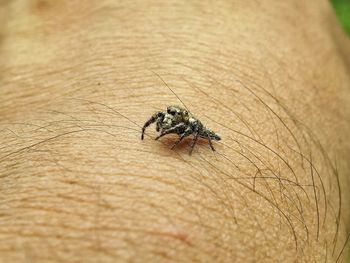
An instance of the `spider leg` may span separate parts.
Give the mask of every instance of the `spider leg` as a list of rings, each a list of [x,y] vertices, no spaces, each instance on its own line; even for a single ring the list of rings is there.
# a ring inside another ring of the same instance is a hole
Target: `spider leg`
[[[159,118],[164,117],[164,113],[162,112],[157,112],[153,114],[151,118],[147,121],[146,122],[143,127],[142,129],[141,140],[145,139],[144,138],[145,129],[151,124],[155,122]]]
[[[200,132],[196,131],[193,136],[193,138],[192,142],[190,146],[190,150],[189,155],[191,155],[194,147],[198,139],[199,133]]]
[[[157,140],[165,135],[172,133],[176,133],[177,130],[184,127],[185,125],[184,123],[180,123],[166,130],[163,130],[161,134],[154,139]]]
[[[161,129],[161,125],[164,119],[165,115],[163,113],[158,119],[156,125],[156,130],[158,133]]]
[[[162,120],[158,120],[160,121],[157,121],[156,126],[156,130],[158,133],[161,129],[161,124]]]
[[[175,145],[177,145],[186,137],[190,134],[191,134],[192,131],[191,128],[187,128],[184,133],[181,134],[179,140],[175,142],[173,146],[170,148],[173,149],[177,146]]]
[[[206,132],[207,137],[209,142],[210,148],[211,146],[212,151],[215,151],[215,147],[214,149],[211,138],[208,132]]]

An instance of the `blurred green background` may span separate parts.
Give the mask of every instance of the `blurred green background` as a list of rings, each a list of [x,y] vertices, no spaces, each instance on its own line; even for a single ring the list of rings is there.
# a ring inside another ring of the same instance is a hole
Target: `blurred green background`
[[[350,0],[331,0],[331,3],[332,1],[336,13],[338,18],[344,29],[348,34],[350,37]]]
[[[350,0],[331,0],[331,3],[332,1],[336,13],[338,18],[344,29],[347,33],[349,37],[350,35]],[[350,248],[349,250],[348,259],[348,263],[350,263]],[[348,247],[350,247],[350,244],[348,244]]]

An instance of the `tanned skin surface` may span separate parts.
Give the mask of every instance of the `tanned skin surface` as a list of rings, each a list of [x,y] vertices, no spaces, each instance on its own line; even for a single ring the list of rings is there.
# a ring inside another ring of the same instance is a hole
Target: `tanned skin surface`
[[[330,5],[326,0],[312,1],[252,1],[92,1],[2,0],[0,7],[0,262],[279,262],[345,262],[347,251],[345,244],[349,234],[350,150],[350,59],[349,41],[340,30]],[[169,105],[182,105],[178,98],[184,102],[192,114],[221,135],[222,140],[215,143],[215,152],[211,151],[207,141],[199,139],[192,156],[188,155],[190,137],[184,140],[173,150],[169,149],[178,138],[174,135],[152,140],[158,135],[154,129],[147,129],[144,141],[140,140],[142,125],[154,112],[163,110]],[[163,77],[169,88],[156,75]]]

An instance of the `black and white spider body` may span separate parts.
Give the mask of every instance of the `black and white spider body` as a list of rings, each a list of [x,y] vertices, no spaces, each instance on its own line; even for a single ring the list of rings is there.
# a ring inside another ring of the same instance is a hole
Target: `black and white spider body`
[[[215,150],[212,144],[212,140],[221,140],[220,136],[211,130],[206,128],[201,122],[185,109],[178,106],[168,106],[166,112],[161,112],[161,111],[154,113],[150,119],[145,123],[142,129],[142,133],[141,138],[143,141],[145,129],[152,123],[156,122],[156,131],[161,133],[154,139],[157,140],[165,135],[173,133],[178,134],[180,138],[175,143],[172,147],[172,149],[183,140],[187,136],[193,135],[193,139],[190,148],[190,155],[199,137],[203,138],[208,140],[211,148],[214,152]]]

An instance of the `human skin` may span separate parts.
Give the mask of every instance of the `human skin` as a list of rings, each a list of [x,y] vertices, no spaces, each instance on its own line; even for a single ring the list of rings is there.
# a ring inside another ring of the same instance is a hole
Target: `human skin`
[[[135,1],[24,1],[0,1],[0,262],[345,262],[347,251],[345,245],[349,233],[350,149],[350,45],[337,24],[328,1]],[[208,127],[221,135],[222,141],[213,143],[217,151],[213,153],[205,140],[200,140],[189,157],[190,137],[174,149],[170,149],[178,136],[166,136],[157,142],[154,127],[147,128],[144,141],[140,139],[142,125],[156,110],[163,110],[172,103],[186,107]]]

